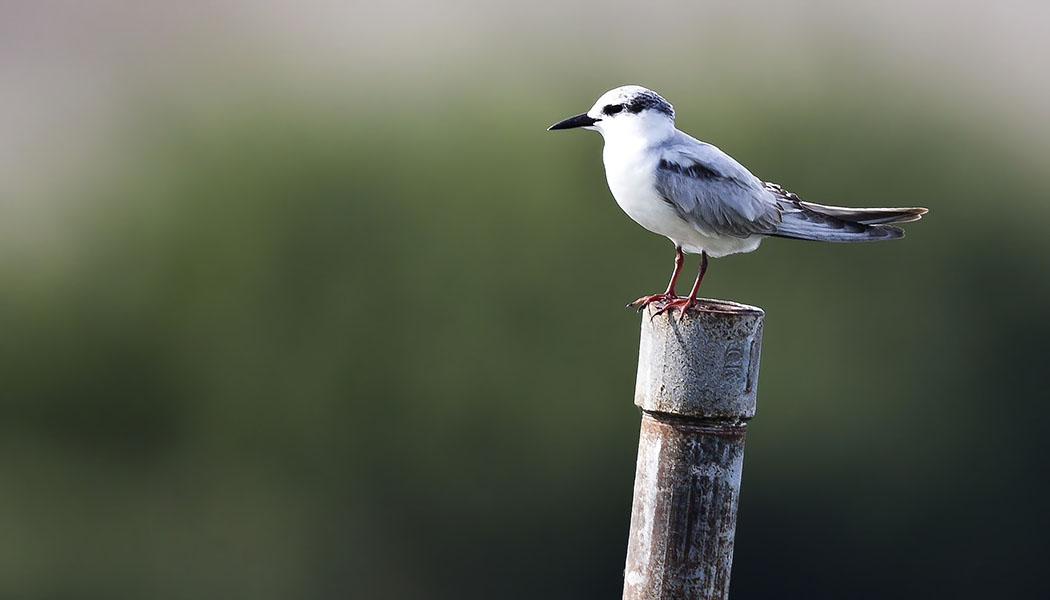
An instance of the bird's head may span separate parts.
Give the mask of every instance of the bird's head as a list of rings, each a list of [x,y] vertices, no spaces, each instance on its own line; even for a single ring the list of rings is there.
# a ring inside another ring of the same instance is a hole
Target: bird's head
[[[581,127],[599,131],[604,137],[628,135],[658,138],[671,134],[674,127],[674,110],[671,104],[654,91],[636,85],[626,85],[611,90],[603,94],[587,112],[561,121],[549,127],[548,131]]]

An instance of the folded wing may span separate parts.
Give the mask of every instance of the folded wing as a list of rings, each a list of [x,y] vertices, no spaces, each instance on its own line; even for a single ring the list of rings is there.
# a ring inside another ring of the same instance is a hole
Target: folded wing
[[[850,208],[822,205],[803,201],[777,184],[765,183],[765,188],[777,199],[782,211],[782,220],[773,236],[819,241],[850,242],[879,241],[904,237],[904,230],[891,224],[915,221],[928,211],[924,208]]]
[[[657,166],[656,187],[663,200],[681,217],[701,233],[710,236],[728,236],[743,238],[756,234],[774,234],[781,219],[781,210],[774,198],[765,190],[761,182],[730,157],[715,147],[689,138],[687,143],[673,145],[663,151]]]
[[[803,201],[796,195],[773,183],[762,182],[731,157],[712,145],[697,140],[679,132],[673,143],[662,150],[656,173],[656,188],[665,202],[703,235],[746,238],[752,235],[763,235],[810,240],[842,242],[877,241],[904,237],[904,230],[891,225],[918,220],[928,210],[924,208],[851,208],[822,205]]]

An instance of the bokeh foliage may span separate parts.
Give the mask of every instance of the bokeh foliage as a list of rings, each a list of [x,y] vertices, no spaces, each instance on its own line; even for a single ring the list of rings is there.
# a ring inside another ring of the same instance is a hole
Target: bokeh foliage
[[[545,133],[546,124],[584,109],[601,90],[578,81],[540,99],[510,87],[399,104],[365,94],[318,104],[271,89],[201,107],[143,99],[120,157],[61,187],[68,199],[40,240],[11,242],[0,263],[1,445],[0,596],[23,598],[612,598],[620,592],[638,423],[632,397],[638,322],[623,303],[662,287],[671,265],[671,245],[632,224],[605,190],[596,133]],[[717,95],[678,89],[679,126],[722,147],[757,172],[813,201],[849,205],[926,205],[932,212],[901,243],[846,246],[767,240],[758,253],[713,261],[704,293],[754,304],[767,310],[759,408],[749,438],[733,583],[734,598],[1005,597],[1046,586],[1036,569],[1047,532],[1043,517],[1046,404],[1041,365],[1050,328],[1045,191],[1035,162],[1011,151],[1008,141],[938,110],[937,98],[903,97],[893,88],[841,96]]]

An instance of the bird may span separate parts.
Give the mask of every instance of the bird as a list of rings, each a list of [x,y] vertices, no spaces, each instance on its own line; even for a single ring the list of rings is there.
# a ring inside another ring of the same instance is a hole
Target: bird
[[[659,303],[653,316],[678,308],[683,319],[690,308],[698,305],[697,294],[711,259],[756,250],[763,238],[774,237],[833,242],[870,242],[903,238],[905,231],[894,225],[919,220],[929,209],[919,207],[901,208],[852,208],[823,205],[805,201],[779,185],[759,179],[728,154],[675,128],[675,108],[658,93],[638,85],[623,85],[602,94],[588,111],[548,126],[548,131],[581,128],[599,131],[604,140],[603,159],[609,189],[620,208],[643,228],[670,239],[675,247],[674,269],[665,292],[641,297],[626,306],[637,306],[639,311],[654,303]],[[684,261],[683,253],[700,255],[698,273],[690,294],[684,298],[676,296],[675,286]]]

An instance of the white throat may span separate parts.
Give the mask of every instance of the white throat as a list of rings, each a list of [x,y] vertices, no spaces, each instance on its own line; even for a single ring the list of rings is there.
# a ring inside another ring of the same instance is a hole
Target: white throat
[[[663,114],[652,112],[646,112],[638,115],[624,115],[602,120],[596,124],[596,128],[602,135],[607,145],[614,145],[649,146],[658,144],[670,138],[675,132],[674,121]]]

